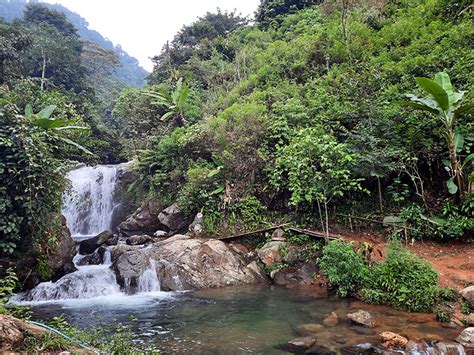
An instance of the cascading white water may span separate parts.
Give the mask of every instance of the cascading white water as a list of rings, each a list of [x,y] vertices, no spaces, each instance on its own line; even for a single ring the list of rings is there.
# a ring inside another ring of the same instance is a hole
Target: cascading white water
[[[62,213],[66,218],[68,227],[73,238],[77,240],[85,239],[90,236],[94,236],[104,231],[112,228],[111,224],[113,211],[118,205],[115,201],[114,194],[118,179],[119,165],[101,165],[93,167],[83,167],[76,169],[70,171],[67,176],[71,183],[71,191],[64,195],[64,207]]]
[[[151,259],[149,261],[150,265],[137,280],[137,289],[139,293],[146,292],[160,291],[161,289],[160,281],[157,275],[156,268],[155,260]]]

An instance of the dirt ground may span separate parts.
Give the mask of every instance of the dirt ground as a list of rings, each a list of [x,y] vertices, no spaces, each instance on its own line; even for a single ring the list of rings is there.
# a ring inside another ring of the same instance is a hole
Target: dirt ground
[[[409,243],[405,245],[408,249],[417,254],[423,259],[431,263],[434,269],[438,271],[441,285],[447,287],[452,287],[459,290],[471,284],[474,284],[474,241],[469,242],[451,241],[443,241],[439,242],[429,241],[416,241],[413,245]],[[371,244],[375,244],[375,248],[373,255],[375,259],[380,259],[380,255],[384,253],[384,248],[387,242],[386,238],[380,234],[375,232],[354,232],[339,230],[336,232],[348,241],[353,241],[357,244],[366,242]]]

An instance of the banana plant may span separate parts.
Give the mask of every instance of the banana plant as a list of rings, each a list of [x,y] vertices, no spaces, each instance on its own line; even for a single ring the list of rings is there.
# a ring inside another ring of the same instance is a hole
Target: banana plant
[[[62,131],[77,129],[82,130],[87,130],[88,127],[74,126],[75,120],[71,120],[55,119],[51,117],[56,107],[55,105],[50,105],[44,108],[39,112],[35,114],[30,103],[25,108],[25,117],[32,119],[32,124],[45,130],[53,134],[60,140],[67,144],[71,145],[77,148],[90,155],[94,155],[91,151],[79,144],[59,134]]]
[[[449,193],[454,194],[458,193],[462,198],[463,192],[463,168],[466,164],[474,159],[474,154],[467,155],[462,164],[459,154],[462,150],[464,142],[464,138],[461,132],[456,129],[456,119],[458,114],[473,108],[472,105],[463,105],[463,99],[467,91],[454,91],[449,75],[444,72],[440,72],[435,75],[434,80],[423,77],[418,77],[415,79],[417,83],[428,95],[428,97],[420,97],[410,94],[405,95],[411,100],[407,102],[402,102],[403,105],[414,107],[416,109],[428,112],[437,116],[443,126],[443,132],[447,142],[449,154],[449,159],[442,162],[449,168],[451,175],[450,179],[446,183]]]
[[[174,117],[178,126],[182,127],[185,123],[184,111],[184,107],[190,91],[190,88],[183,84],[183,79],[180,77],[176,84],[176,86],[173,92],[169,93],[165,90],[159,88],[154,91],[148,91],[144,93],[146,95],[156,100],[151,103],[164,108],[167,112],[161,116],[161,120],[166,120],[170,118]]]

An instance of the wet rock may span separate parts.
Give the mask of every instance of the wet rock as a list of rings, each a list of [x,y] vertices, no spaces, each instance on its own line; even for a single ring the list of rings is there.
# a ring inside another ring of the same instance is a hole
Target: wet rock
[[[340,353],[343,355],[350,355],[355,354],[360,355],[369,354],[373,354],[377,351],[372,344],[368,343],[363,343],[365,344],[359,344],[357,345],[344,347],[340,349]]]
[[[273,231],[271,239],[273,241],[285,241],[285,232],[280,228],[278,228]]]
[[[371,328],[375,327],[375,321],[369,312],[362,310],[360,310],[354,313],[347,314],[347,318],[353,322],[367,327]]]
[[[79,247],[79,254],[84,255],[92,254],[94,251],[102,245],[106,243],[109,239],[113,238],[113,233],[110,231],[104,231],[96,236],[80,242]]]
[[[454,343],[437,342],[433,347],[433,350],[434,348],[436,354],[451,355],[457,355],[466,354],[466,353],[462,345]]]
[[[334,355],[338,354],[334,351],[328,348],[321,345],[316,344],[314,345],[304,352],[305,355],[311,354],[316,355]]]
[[[303,353],[312,346],[316,343],[316,339],[313,337],[308,337],[302,337],[294,339],[289,341],[284,345],[284,349],[290,352],[302,354]]]
[[[97,252],[92,253],[94,254],[87,255],[81,258],[77,263],[77,265],[81,266],[88,265],[99,265],[103,263],[103,253],[102,256]]]
[[[167,291],[212,288],[233,285],[252,284],[266,282],[266,277],[261,267],[255,263],[250,263],[244,258],[236,253],[226,244],[218,240],[205,240],[192,238],[184,235],[176,235],[165,240],[157,242],[145,248],[128,246],[124,248],[120,245],[114,248],[112,255],[113,263],[112,267],[116,274],[118,282],[123,286],[125,279],[132,280],[138,278],[148,266],[150,258],[155,261],[155,268],[160,280],[162,290]]]
[[[203,214],[201,213],[197,213],[192,223],[189,225],[188,230],[188,234],[189,236],[197,238],[201,236],[203,232],[204,228],[204,221]]]
[[[324,328],[321,324],[313,323],[307,323],[309,324],[304,324],[299,326],[295,329],[296,333],[300,335],[311,335],[320,333]]]
[[[119,238],[118,236],[113,236],[112,238],[108,239],[105,243],[105,245],[110,246],[114,246],[118,244]]]
[[[398,334],[392,332],[386,331],[387,332],[382,332],[379,336],[381,341],[381,345],[386,349],[394,349],[403,348],[408,342],[408,340],[404,337]]]
[[[470,286],[465,288],[459,292],[464,299],[470,303],[473,308],[474,306],[474,286]]]
[[[264,264],[269,266],[282,261],[282,257],[280,251],[281,249],[286,247],[287,243],[280,241],[271,241],[266,243],[263,247],[256,251],[260,259]]]
[[[68,273],[76,270],[73,266],[71,269],[72,261],[76,252],[76,244],[71,237],[70,232],[66,224],[66,220],[64,216],[60,214],[51,214],[51,220],[55,219],[59,221],[59,225],[55,228],[54,233],[57,240],[57,245],[55,249],[47,255],[47,261],[48,267],[54,272],[53,280],[56,280]]]
[[[147,235],[136,235],[130,237],[126,240],[126,244],[134,246],[135,245],[142,245],[153,242],[153,238]]]
[[[349,328],[358,334],[365,335],[376,335],[376,332],[372,329],[362,326],[352,326]]]
[[[135,182],[140,177],[137,171],[132,168],[133,161],[129,162],[120,164],[117,170],[117,177],[115,189],[113,194],[114,206],[111,217],[111,229],[114,233],[118,233],[118,225],[127,219],[127,217],[135,211],[138,206],[134,205],[131,199],[127,198],[127,190],[131,183]]]
[[[338,324],[338,317],[336,313],[332,312],[331,313],[331,314],[326,317],[323,321],[323,324],[328,327],[333,327]]]
[[[178,232],[183,230],[184,227],[185,229],[186,223],[184,214],[176,203],[164,209],[158,216],[158,219],[161,224],[165,226],[169,233],[170,236]]]
[[[129,237],[135,235],[146,234],[151,236],[154,232],[166,228],[161,223],[158,217],[164,207],[159,200],[151,200],[137,210],[123,222],[119,224],[118,229],[121,237]]]
[[[457,342],[470,349],[474,349],[474,327],[469,327],[465,329],[461,332],[461,333],[456,339]]]

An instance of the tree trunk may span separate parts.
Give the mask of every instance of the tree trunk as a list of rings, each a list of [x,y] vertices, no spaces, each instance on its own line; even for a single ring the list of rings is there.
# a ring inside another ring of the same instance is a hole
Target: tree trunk
[[[43,92],[44,88],[45,75],[46,65],[46,57],[44,49],[43,48],[41,49],[42,55],[42,60],[43,58],[42,65],[41,83],[41,89]]]
[[[327,203],[325,200],[324,205],[325,211],[325,215],[326,231],[325,243],[328,244],[329,242],[329,230],[328,213]]]
[[[318,208],[320,220],[322,231],[326,231],[325,230],[323,219],[322,213],[321,206],[319,199],[315,200],[317,201]]]

